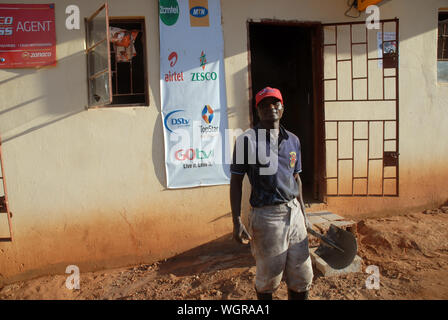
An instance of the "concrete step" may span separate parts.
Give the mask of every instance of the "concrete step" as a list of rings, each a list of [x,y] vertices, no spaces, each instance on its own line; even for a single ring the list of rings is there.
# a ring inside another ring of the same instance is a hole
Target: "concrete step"
[[[352,273],[362,272],[362,268],[361,264],[362,260],[357,254],[354,259],[354,260],[350,265],[345,268],[341,269],[334,269],[327,264],[322,258],[315,253],[318,248],[311,248],[310,253],[311,259],[314,267],[321,272],[324,277],[337,276]]]
[[[322,234],[326,233],[332,224],[344,230],[351,232],[357,237],[357,225],[355,221],[346,219],[343,217],[328,211],[318,211],[316,212],[307,212],[307,214],[309,221],[312,225],[314,230]],[[314,247],[319,246],[320,242],[319,239],[309,234],[309,243],[310,247]]]

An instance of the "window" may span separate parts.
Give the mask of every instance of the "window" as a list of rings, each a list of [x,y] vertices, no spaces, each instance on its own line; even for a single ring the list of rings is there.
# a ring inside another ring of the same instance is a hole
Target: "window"
[[[86,44],[88,87],[88,107],[143,106],[149,105],[146,66],[145,22],[144,18],[123,18],[117,19],[109,18],[108,4],[104,4],[101,8],[96,11],[90,18],[86,19]]]
[[[437,62],[438,82],[448,82],[448,10],[446,11],[439,11],[438,16],[438,36],[437,57]]]

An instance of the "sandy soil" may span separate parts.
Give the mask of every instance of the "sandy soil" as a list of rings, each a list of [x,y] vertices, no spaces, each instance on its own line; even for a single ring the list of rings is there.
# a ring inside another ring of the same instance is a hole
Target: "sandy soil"
[[[344,299],[348,300],[377,299],[448,299],[448,207],[386,218],[357,219],[359,254],[363,262],[363,272],[342,276],[324,277],[316,271],[313,287],[310,292],[310,299]],[[254,262],[248,246],[241,246],[232,241],[230,234],[226,236],[167,260],[152,264],[81,274],[81,290],[68,290],[64,284],[68,275],[48,276],[8,285],[0,289],[0,299],[180,299],[255,299],[254,284],[255,271]],[[380,289],[366,289],[366,280],[370,275],[364,272],[367,265],[377,265],[380,271]],[[274,295],[274,299],[287,299],[287,286],[283,283]]]

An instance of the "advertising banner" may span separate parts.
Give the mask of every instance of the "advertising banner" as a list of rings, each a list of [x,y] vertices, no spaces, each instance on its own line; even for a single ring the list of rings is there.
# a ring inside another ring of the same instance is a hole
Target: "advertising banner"
[[[55,21],[54,4],[0,4],[0,68],[31,68],[56,64],[56,44]]]
[[[223,55],[224,50],[221,21],[220,0],[159,0],[160,48],[160,73],[161,103],[164,134],[167,183],[168,188],[179,188],[225,184],[229,183],[229,166],[226,161],[227,139],[224,138],[227,126],[226,96]]]

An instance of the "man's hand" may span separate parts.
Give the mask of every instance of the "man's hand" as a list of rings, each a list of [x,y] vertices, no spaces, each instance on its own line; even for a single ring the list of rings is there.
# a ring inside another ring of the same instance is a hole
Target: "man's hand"
[[[251,239],[251,238],[243,223],[242,224],[241,219],[239,216],[237,219],[233,221],[233,239],[235,239],[238,243],[243,244],[247,244]]]

